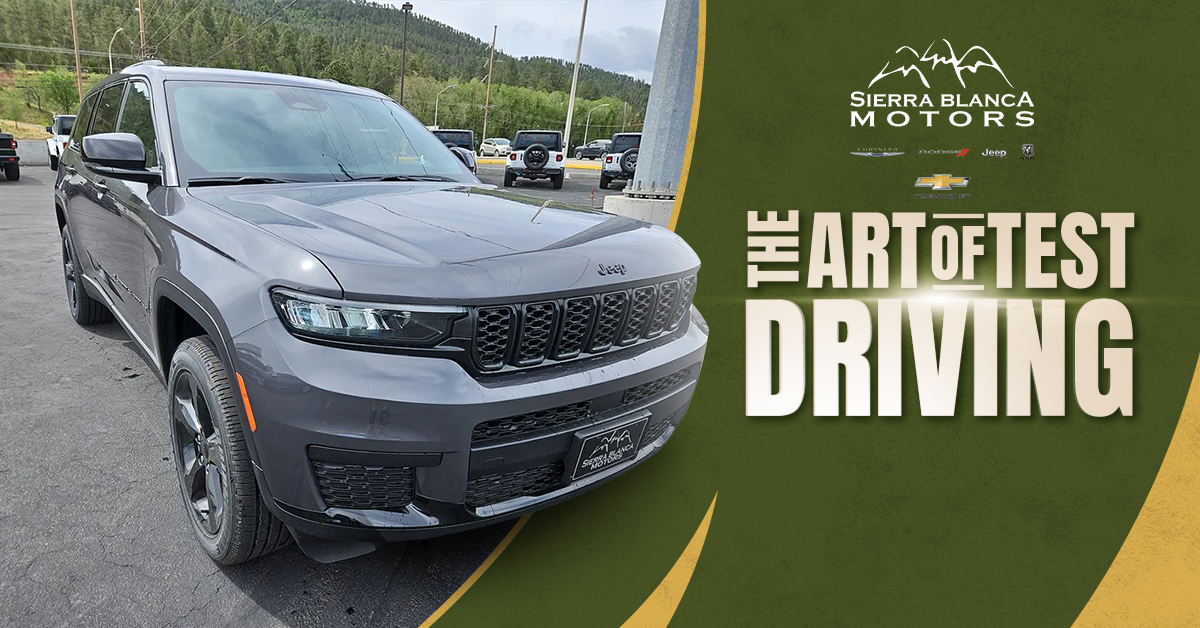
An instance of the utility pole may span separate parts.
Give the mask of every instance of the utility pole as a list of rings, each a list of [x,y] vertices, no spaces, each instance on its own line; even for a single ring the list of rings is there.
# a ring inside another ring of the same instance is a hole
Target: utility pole
[[[412,2],[406,2],[401,6],[404,16],[403,25],[402,48],[402,67],[400,89],[400,105],[403,106],[404,102],[406,67],[407,41],[407,24],[409,14],[413,7]]]
[[[140,35],[140,55],[142,60],[146,60],[146,43],[145,38],[144,15],[143,0],[138,0],[139,27]]]
[[[570,138],[573,113],[579,70],[579,66],[585,26],[588,0],[584,0],[579,36],[569,99],[566,123],[564,133],[564,151],[570,150]]]
[[[490,91],[492,79],[497,30],[499,25],[494,25],[493,39],[489,61],[489,67],[487,79],[487,84],[485,96],[485,101],[483,127],[481,141],[487,138],[487,126],[490,103]]]
[[[79,43],[78,39],[77,24],[75,8],[75,0],[70,0],[70,10],[74,47],[76,76],[77,80],[77,89],[80,103],[83,99],[82,78]]]
[[[627,120],[628,102],[623,102],[623,115],[622,132],[627,132]]]

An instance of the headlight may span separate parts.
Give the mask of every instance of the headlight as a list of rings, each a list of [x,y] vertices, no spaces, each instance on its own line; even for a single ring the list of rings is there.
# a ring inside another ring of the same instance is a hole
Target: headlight
[[[696,324],[705,335],[709,335],[709,327],[706,321],[697,308],[693,304],[691,307],[691,318],[693,323]]]
[[[298,335],[340,341],[399,346],[432,346],[449,336],[454,322],[466,315],[467,309],[459,307],[417,305],[375,304],[341,301],[276,289],[270,293],[280,318],[288,329]]]

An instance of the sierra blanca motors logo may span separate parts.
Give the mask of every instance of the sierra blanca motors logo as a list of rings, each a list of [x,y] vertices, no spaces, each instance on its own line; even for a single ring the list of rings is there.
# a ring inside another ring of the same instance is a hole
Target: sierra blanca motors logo
[[[915,115],[924,118],[926,128],[945,119],[954,127],[965,127],[980,118],[983,126],[1006,127],[1006,109],[1018,109],[1007,121],[1019,127],[1033,126],[1034,122],[1033,102],[1028,92],[1014,93],[1003,88],[1015,89],[995,58],[983,46],[971,46],[960,58],[947,39],[932,43],[920,54],[912,47],[900,45],[868,84],[868,90],[878,83],[892,91],[883,93],[851,92],[851,126],[875,126],[875,109],[891,109],[886,114],[886,122],[893,127],[905,127]],[[995,88],[1004,93],[968,94],[949,92],[931,95],[928,91],[918,94],[921,88],[932,91],[931,80],[941,89],[967,89],[968,71],[973,84],[982,84],[985,89]],[[981,118],[970,111],[977,108],[983,109]]]

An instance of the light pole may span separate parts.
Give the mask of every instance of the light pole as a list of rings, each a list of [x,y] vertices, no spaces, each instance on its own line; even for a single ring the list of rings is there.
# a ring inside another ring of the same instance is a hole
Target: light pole
[[[119,33],[123,31],[123,28],[118,28],[113,34],[108,49],[108,54],[110,70],[110,74],[113,73],[112,48],[115,38]]]
[[[400,92],[400,103],[403,107],[404,101],[405,82],[406,68],[407,38],[407,27],[408,17],[413,7],[412,2],[406,2],[401,6],[404,16],[403,25],[402,48],[402,66]]]
[[[568,104],[566,123],[564,131],[564,148],[569,146],[574,106],[579,70],[579,66],[586,19],[588,0],[584,0],[578,41],[572,80]]]
[[[440,97],[441,94],[450,89],[458,88],[458,84],[452,84],[438,92],[437,96],[435,98],[435,113],[434,126],[437,127],[438,125],[438,109]]]
[[[593,108],[589,110],[587,116],[587,120],[585,124],[585,133],[583,143],[585,145],[587,144],[588,130],[590,126],[590,117],[593,112],[601,108],[608,107],[610,103],[604,103]]]

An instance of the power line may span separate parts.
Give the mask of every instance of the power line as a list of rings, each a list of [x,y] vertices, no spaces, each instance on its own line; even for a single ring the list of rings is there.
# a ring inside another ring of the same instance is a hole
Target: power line
[[[163,43],[181,27],[189,22],[186,21],[200,8],[206,4],[207,0],[201,0],[188,14],[184,16],[176,26],[159,40],[155,45],[159,45]],[[151,35],[151,39],[161,28],[157,30]]]
[[[293,0],[269,17],[261,23],[232,42],[223,47],[215,53],[194,65],[201,65],[222,53],[227,49],[235,45],[281,14],[285,10],[296,3],[299,0]]]

